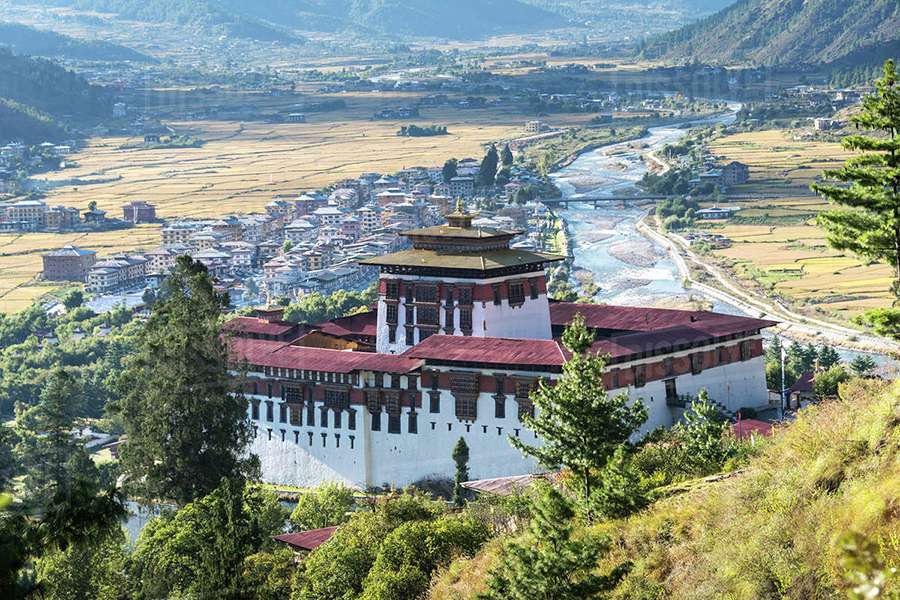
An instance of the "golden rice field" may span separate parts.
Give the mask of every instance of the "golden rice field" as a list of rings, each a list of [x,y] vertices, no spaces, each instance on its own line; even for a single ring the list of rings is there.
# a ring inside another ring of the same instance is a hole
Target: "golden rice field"
[[[379,108],[416,103],[416,94],[387,92],[375,94],[340,94],[348,107],[338,112],[309,113],[307,124],[221,121],[168,122],[179,134],[195,136],[205,142],[200,148],[141,148],[137,138],[115,137],[93,138],[81,152],[71,156],[72,167],[42,176],[51,187],[46,199],[49,204],[61,204],[85,209],[92,201],[112,215],[121,215],[121,205],[140,198],[156,205],[159,217],[212,217],[239,212],[261,212],[273,196],[297,194],[366,172],[393,172],[409,166],[440,166],[448,157],[482,157],[485,142],[521,137],[527,116],[506,110],[463,110],[447,107],[422,109],[422,117],[413,121],[373,121],[368,118]],[[72,243],[97,250],[101,256],[117,251],[130,251],[158,244],[158,229],[132,230],[94,234],[27,234],[18,238],[0,236],[0,312],[20,310],[48,290],[32,281],[41,270],[40,252]],[[401,124],[447,124],[450,134],[445,136],[410,138],[395,135]],[[563,121],[568,125],[590,117],[579,115]],[[237,104],[254,102],[227,97],[227,102]]]
[[[716,255],[729,261],[735,274],[749,284],[765,288],[795,303],[800,309],[847,319],[867,309],[891,305],[889,289],[893,271],[886,265],[870,265],[853,256],[831,249],[826,242],[824,231],[815,224],[815,215],[829,206],[825,199],[816,197],[795,197],[798,193],[808,194],[810,184],[821,178],[824,169],[837,168],[852,154],[836,143],[792,140],[790,132],[779,130],[766,130],[726,136],[714,142],[710,150],[723,160],[736,160],[749,164],[752,182],[735,188],[735,193],[784,194],[783,198],[741,202],[741,218],[759,220],[754,224],[729,223],[714,226],[717,233],[722,233],[734,241],[731,248],[716,251]]]
[[[25,309],[37,298],[67,284],[52,282],[34,281],[35,276],[42,270],[41,253],[70,244],[94,250],[101,256],[155,247],[160,243],[159,225],[143,225],[127,230],[90,233],[50,233],[0,234],[0,313],[11,313]]]

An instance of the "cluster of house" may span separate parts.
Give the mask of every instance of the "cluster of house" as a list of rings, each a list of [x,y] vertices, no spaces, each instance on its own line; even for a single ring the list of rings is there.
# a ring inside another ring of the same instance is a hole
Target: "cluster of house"
[[[14,181],[19,171],[29,172],[40,167],[48,161],[62,161],[65,157],[73,152],[75,141],[67,144],[56,144],[47,142],[34,146],[29,146],[16,141],[0,147],[0,195],[12,192]]]
[[[29,198],[14,200],[0,201],[0,231],[19,232],[49,231],[54,232],[88,230],[153,222],[157,220],[155,208],[152,204],[142,201],[134,201],[122,207],[122,220],[108,218],[106,211],[95,208],[85,210],[61,205],[51,206],[42,200]]]

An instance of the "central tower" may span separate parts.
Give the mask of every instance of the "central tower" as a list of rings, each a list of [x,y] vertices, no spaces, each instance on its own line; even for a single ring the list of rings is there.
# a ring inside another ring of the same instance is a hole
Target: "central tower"
[[[549,263],[564,260],[562,256],[509,248],[510,240],[522,232],[472,227],[473,216],[457,205],[457,211],[446,216],[449,224],[408,231],[404,233],[412,242],[412,249],[364,260],[361,264],[379,266],[381,271],[377,312],[377,352],[399,354],[434,334],[532,339],[552,339],[545,269]]]

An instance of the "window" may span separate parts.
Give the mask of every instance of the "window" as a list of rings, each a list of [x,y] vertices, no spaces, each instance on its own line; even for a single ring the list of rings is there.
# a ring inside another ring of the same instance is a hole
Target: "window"
[[[751,345],[750,341],[743,341],[740,345],[740,357],[741,361],[748,361],[751,357]]]
[[[430,405],[429,409],[430,413],[440,413],[440,391],[436,389],[433,389],[428,391]]]
[[[505,402],[506,398],[502,393],[498,392],[494,397],[495,401],[495,418],[501,419],[505,418]]]
[[[460,329],[465,333],[472,333],[472,308],[460,308]]]
[[[266,420],[270,422],[274,422],[274,413],[273,411],[274,405],[272,401],[266,401]]]
[[[676,380],[673,378],[664,381],[666,397],[667,404],[675,404],[678,400],[678,396],[676,388]]]
[[[463,306],[472,306],[472,287],[462,287],[458,289],[458,303]]]
[[[474,373],[452,373],[450,377],[450,388],[455,400],[456,415],[458,419],[473,421],[477,418],[477,399],[479,392],[479,387],[478,374]]]
[[[342,417],[342,411],[340,410],[335,409],[334,412],[334,427],[337,428],[341,428],[342,424],[341,425]]]
[[[388,335],[389,344],[390,343],[396,343],[396,326],[389,326]]]
[[[501,294],[499,285],[492,285],[493,301],[493,305],[501,305]]]
[[[536,278],[531,278],[533,279],[529,279],[529,285],[530,295],[531,299],[537,299],[539,295],[539,292]]]
[[[315,422],[315,404],[312,400],[307,403],[307,416],[306,421],[309,426],[313,426]]]
[[[413,302],[415,288],[414,284],[406,283],[404,287],[405,287],[405,296],[406,302],[410,303]]]
[[[720,346],[718,349],[718,364],[722,365],[728,363],[729,361],[728,351],[726,347]]]
[[[253,420],[259,420],[260,417],[259,412],[259,401],[253,400],[255,401],[251,401],[251,412]]]
[[[356,409],[350,409],[348,413],[348,427],[351,431],[356,429]]]
[[[454,308],[449,308],[445,310],[445,322],[444,329],[447,334],[452,334],[455,328],[454,317]]]
[[[416,288],[416,301],[426,303],[438,303],[438,289],[436,285],[418,285]]]
[[[611,372],[611,389],[618,389],[620,386],[620,369],[616,369]]]
[[[417,434],[417,413],[414,411],[410,411],[408,415],[408,432],[412,434]]]
[[[272,383],[267,383],[267,395],[270,399],[272,397],[273,393],[273,387]]]
[[[412,326],[407,326],[405,333],[405,343],[407,346],[411,346],[415,345],[414,338],[414,330]]]
[[[634,371],[634,386],[638,388],[643,387],[646,383],[646,365],[638,365],[633,367]]]
[[[445,285],[444,290],[445,303],[448,307],[453,305],[453,287],[450,285]]]
[[[381,412],[371,413],[372,420],[371,423],[371,431],[381,431]]]
[[[302,389],[294,386],[284,388],[284,397],[286,402],[290,404],[302,404],[303,400]]]
[[[399,288],[400,290],[399,282],[395,280],[386,282],[386,297],[390,299],[399,299]]]
[[[432,335],[433,331],[429,329],[420,329],[419,332],[419,337],[420,343],[425,340]]]
[[[324,405],[320,409],[320,426],[324,428],[324,427],[328,427],[328,410]]]
[[[414,321],[414,311],[415,307],[411,304],[405,306],[405,324],[412,325]]]
[[[386,322],[390,324],[397,324],[398,320],[398,306],[395,304],[386,304]]]
[[[401,418],[400,414],[388,414],[388,433],[393,434],[401,434]]]
[[[525,299],[524,284],[521,282],[513,282],[509,284],[509,303],[512,305],[518,305],[523,304]]]
[[[283,423],[287,423],[287,408],[288,408],[286,404],[279,404],[279,422]]]
[[[692,374],[696,375],[701,373],[703,369],[703,353],[695,353],[690,356]]]
[[[429,306],[420,306],[418,309],[418,324],[425,325],[435,326],[439,325],[438,312],[437,307]]]

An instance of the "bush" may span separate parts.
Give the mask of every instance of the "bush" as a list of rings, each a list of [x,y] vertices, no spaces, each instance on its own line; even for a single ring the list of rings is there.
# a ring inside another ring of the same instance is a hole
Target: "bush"
[[[307,492],[301,495],[295,508],[290,516],[290,523],[295,530],[305,530],[316,529],[338,525],[347,521],[354,504],[354,494],[352,489],[339,483],[330,483],[321,486],[315,490]]]

